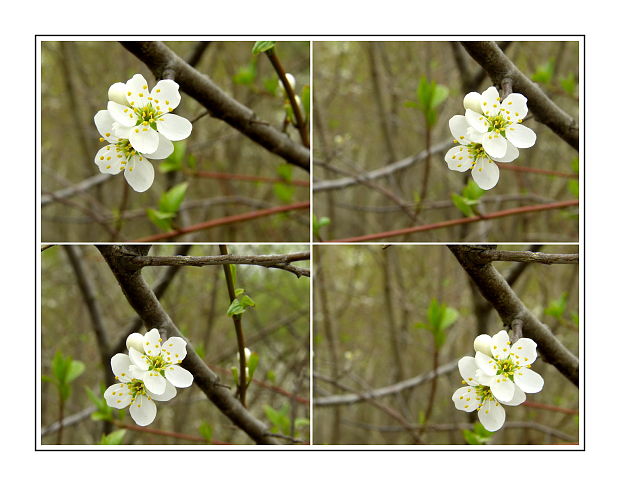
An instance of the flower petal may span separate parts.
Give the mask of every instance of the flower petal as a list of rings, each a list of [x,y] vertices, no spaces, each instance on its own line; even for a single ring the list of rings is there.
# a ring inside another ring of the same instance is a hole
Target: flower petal
[[[523,392],[528,393],[536,393],[542,390],[544,383],[544,379],[537,373],[528,368],[522,367],[515,372],[514,377],[515,383]]]
[[[145,395],[138,395],[129,410],[131,416],[138,426],[146,426],[152,423],[156,416],[157,408],[154,402],[150,398]]]
[[[141,370],[146,371],[149,367],[149,363],[147,357],[133,347],[129,349],[129,355],[130,359],[134,366]]]
[[[165,391],[161,394],[157,395],[155,394],[151,394],[151,399],[159,401],[167,401],[175,397],[177,393],[176,388],[168,381],[164,379],[166,386]]]
[[[480,113],[482,112],[481,103],[481,94],[476,92],[471,92],[464,96],[463,104],[465,109],[470,109],[476,112]]]
[[[515,406],[519,405],[525,401],[526,400],[526,396],[524,392],[517,386],[515,386],[514,389],[514,394],[513,399],[507,402],[506,402],[499,400],[501,403],[510,406]]]
[[[130,381],[129,370],[129,366],[131,365],[131,361],[128,355],[121,353],[116,353],[111,359],[111,367],[116,379],[117,379],[123,383],[126,383]]]
[[[157,149],[155,152],[148,154],[148,158],[152,160],[157,160],[164,159],[171,155],[174,150],[174,146],[171,141],[158,132],[156,132],[159,137],[159,141]]]
[[[465,145],[469,143],[467,136],[467,131],[470,126],[465,116],[461,115],[456,115],[449,119],[449,127],[452,135],[460,144]]]
[[[165,113],[175,108],[179,105],[181,98],[179,91],[179,85],[173,80],[166,79],[158,82],[149,95],[153,98],[153,102],[157,109]]]
[[[139,125],[132,128],[129,133],[129,140],[133,148],[137,151],[143,154],[148,154],[153,153],[157,150],[160,138],[157,132],[148,125]]]
[[[479,158],[472,169],[472,176],[477,185],[482,189],[487,190],[492,189],[497,183],[499,179],[499,167],[493,162],[486,158]]]
[[[481,144],[484,136],[484,133],[480,133],[470,126],[470,127],[467,128],[466,135],[468,139],[472,142],[476,143]]]
[[[147,99],[149,95],[148,84],[145,78],[140,74],[136,74],[126,83],[127,91],[126,96],[129,103],[132,107],[140,108],[148,104],[148,100]]]
[[[514,161],[519,155],[519,151],[511,142],[507,140],[506,143],[506,154],[502,157],[491,157],[495,162],[499,162],[506,163]]]
[[[508,402],[512,400],[514,396],[515,390],[515,384],[509,379],[502,375],[497,375],[491,380],[490,387],[493,394],[498,400]]]
[[[161,352],[161,340],[160,334],[157,328],[154,328],[144,334],[144,344],[143,344],[146,354],[152,357],[159,356]]]
[[[477,396],[475,387],[468,386],[466,387],[462,387],[456,390],[453,395],[452,399],[457,409],[462,411],[471,412],[477,409],[480,404],[479,398]]]
[[[482,113],[487,116],[495,116],[499,113],[500,107],[500,98],[498,90],[492,86],[484,91],[481,95],[480,104],[481,102]]]
[[[500,429],[503,425],[505,421],[505,412],[502,406],[495,400],[486,400],[478,412],[478,416],[481,423],[487,431],[494,432]]]
[[[118,82],[111,85],[108,91],[109,100],[113,101],[122,105],[128,105],[128,102],[126,96],[127,89],[126,84],[121,82]]]
[[[136,124],[138,120],[132,109],[128,106],[122,105],[114,101],[109,101],[107,105],[108,110],[110,114],[114,121],[125,127],[132,127]]]
[[[493,356],[497,359],[503,359],[507,358],[510,354],[510,339],[508,334],[505,330],[501,330],[496,334],[492,338],[492,350]]]
[[[511,119],[524,119],[528,112],[527,103],[527,98],[519,93],[512,93],[507,96],[501,104],[501,108],[505,114],[504,116],[506,119],[509,115]]]
[[[166,380],[162,375],[155,371],[150,371],[145,374],[143,380],[146,387],[149,392],[158,395],[164,393],[166,388]]]
[[[193,382],[193,375],[188,371],[182,367],[176,364],[165,369],[165,377],[170,383],[176,387],[183,388],[189,387]]]
[[[511,350],[511,354],[513,354],[515,362],[519,365],[524,366],[528,364],[532,364],[537,358],[537,354],[536,349],[537,345],[532,339],[526,338],[521,338],[512,346]]]
[[[448,165],[448,169],[463,172],[469,170],[472,166],[474,160],[468,151],[467,147],[461,146],[457,146],[452,148],[447,152],[445,156],[445,160]]]
[[[99,150],[96,155],[94,161],[99,168],[100,172],[114,175],[119,173],[123,168],[126,163],[126,157],[117,157],[117,154],[115,150],[116,145],[107,145]]]
[[[481,143],[487,154],[493,158],[500,158],[505,156],[507,151],[507,140],[503,136],[498,133],[494,132],[488,132],[483,135]]]
[[[486,334],[483,334],[476,337],[474,341],[474,350],[485,354],[488,356],[492,355],[491,349],[492,337]]]
[[[114,143],[118,141],[118,138],[115,133],[113,129],[114,120],[115,121],[108,110],[101,110],[97,112],[94,118],[95,124],[99,132],[104,139],[109,142]]]
[[[187,138],[191,133],[192,129],[192,125],[190,121],[178,115],[167,113],[157,120],[157,130],[168,139],[172,141],[178,141]]]
[[[478,132],[483,133],[487,133],[489,126],[489,124],[485,117],[479,113],[474,111],[470,109],[467,109],[465,115],[467,121],[472,128]]]
[[[125,177],[130,186],[137,192],[143,192],[150,188],[154,180],[154,169],[151,163],[144,157],[136,155],[129,162],[125,171]]]
[[[536,141],[536,133],[532,130],[524,125],[518,124],[513,124],[506,128],[506,137],[515,147],[522,148],[528,148],[534,145]]]
[[[119,383],[109,386],[104,393],[104,397],[108,406],[118,409],[126,408],[131,402],[132,397],[129,389],[126,384],[122,383]]]
[[[467,356],[462,358],[458,362],[458,367],[461,375],[468,385],[479,385],[475,378],[478,366],[474,357]]]
[[[475,356],[475,360],[478,367],[483,373],[489,376],[495,376],[497,371],[497,366],[495,360],[489,356],[484,353],[478,351]]]
[[[186,345],[187,345],[186,341],[179,337],[174,336],[168,339],[162,346],[162,351],[165,361],[172,364],[180,363],[186,356]]]

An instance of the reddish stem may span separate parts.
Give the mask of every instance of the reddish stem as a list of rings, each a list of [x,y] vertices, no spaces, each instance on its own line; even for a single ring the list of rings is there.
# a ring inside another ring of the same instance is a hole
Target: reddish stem
[[[187,173],[195,177],[216,179],[233,180],[256,182],[279,183],[304,187],[310,187],[310,181],[293,180],[287,181],[283,179],[237,174],[213,172],[201,171],[192,171]]]

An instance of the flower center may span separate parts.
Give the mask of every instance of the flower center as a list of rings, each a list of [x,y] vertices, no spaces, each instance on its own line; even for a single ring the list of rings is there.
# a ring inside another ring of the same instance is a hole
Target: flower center
[[[502,375],[514,381],[514,374],[516,370],[520,368],[517,364],[513,362],[511,358],[507,358],[505,359],[500,359],[496,360],[497,371],[496,375]]]
[[[490,158],[485,151],[482,144],[472,142],[466,146],[469,154],[474,160],[474,165],[477,160],[481,158],[485,158],[490,159]]]
[[[132,396],[132,400],[135,400],[136,397],[140,395],[146,395],[146,388],[144,384],[141,380],[135,379],[134,378],[131,382],[127,383],[127,385],[129,389]]]
[[[138,118],[137,125],[149,126],[155,130],[157,129],[156,122],[163,114],[160,110],[156,108],[150,103],[145,106],[140,108],[133,108],[135,113]]]
[[[161,355],[155,356],[150,356],[146,355],[149,365],[148,371],[154,371],[164,376],[164,371],[169,365],[169,363],[166,363],[164,359]]]

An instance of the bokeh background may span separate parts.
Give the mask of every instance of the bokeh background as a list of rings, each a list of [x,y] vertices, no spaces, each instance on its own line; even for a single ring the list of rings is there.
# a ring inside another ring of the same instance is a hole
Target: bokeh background
[[[477,422],[477,414],[457,411],[451,398],[454,391],[462,385],[458,369],[438,377],[430,414],[426,416],[431,394],[431,382],[391,395],[341,406],[317,406],[316,400],[330,396],[367,392],[425,374],[433,369],[435,347],[432,333],[418,324],[428,321],[427,313],[433,299],[457,312],[459,316],[446,331],[444,344],[439,347],[437,365],[442,366],[466,356],[474,356],[473,339],[481,333],[495,334],[502,329],[502,323],[497,314],[473,288],[467,275],[447,247],[431,245],[417,246],[392,245],[385,249],[380,245],[333,246],[324,245],[314,249],[314,389],[313,426],[315,444],[467,444],[464,432]],[[542,392],[526,395],[530,406],[506,407],[506,425],[488,438],[490,444],[515,444],[538,445],[576,443],[579,439],[579,390],[553,367],[539,358],[531,367],[546,380]],[[528,264],[512,287],[523,302],[574,355],[579,355],[579,265]],[[552,253],[577,253],[578,246],[544,246],[541,251]],[[504,275],[510,274],[519,263],[495,262],[495,267]],[[530,247],[503,245],[501,250],[524,250]],[[405,428],[404,423],[413,429],[414,434]],[[413,435],[420,434],[421,443]]]
[[[156,171],[154,185],[144,193],[137,193],[127,187],[123,174],[111,177],[106,182],[70,198],[56,199],[42,206],[42,242],[76,241],[80,242],[126,241],[164,232],[147,218],[146,208],[157,209],[160,196],[171,187],[186,181],[190,183],[177,222],[180,227],[222,217],[309,200],[309,174],[269,152],[223,122],[204,115],[194,122],[192,134],[186,141],[182,170],[162,173],[163,161],[153,161]],[[106,108],[108,87],[116,82],[125,82],[138,72],[144,75],[152,89],[156,81],[147,67],[117,42],[95,41],[82,42],[46,41],[41,46],[41,189],[43,197],[100,174],[93,157],[101,146],[93,118],[97,111]],[[284,99],[277,91],[277,76],[265,55],[252,55],[253,42],[226,41],[194,42],[165,42],[173,51],[188,61],[198,48],[206,46],[195,67],[207,75],[228,94],[255,111],[259,119],[283,129],[285,117]],[[178,238],[183,241],[309,241],[309,212],[301,210],[212,229]],[[285,69],[296,76],[298,93],[309,83],[309,42],[277,42],[276,50]],[[175,113],[191,121],[204,114],[205,109],[181,90],[182,100]],[[276,179],[272,182],[243,181],[200,177],[193,175],[197,170]],[[299,141],[299,134],[289,125],[286,131],[293,140]]]
[[[257,306],[245,312],[242,319],[247,346],[259,355],[259,364],[248,390],[247,405],[251,413],[271,426],[273,432],[286,435],[293,434],[299,442],[309,442],[309,403],[310,283],[307,277],[298,278],[286,271],[247,265],[237,265],[237,287],[244,288]],[[64,417],[79,417],[73,424],[64,428],[62,444],[98,444],[104,432],[109,433],[119,428],[91,418],[94,406],[87,393],[87,388],[102,396],[99,387],[103,385],[108,369],[103,369],[92,324],[65,249],[55,245],[42,253],[41,306],[41,374],[52,375],[51,364],[56,351],[86,364],[85,372],[73,382],[72,393],[65,406]],[[204,360],[221,378],[221,383],[235,389],[230,367],[238,366],[236,340],[232,319],[225,314],[230,304],[222,266],[209,266],[201,268],[183,267],[175,275],[161,301],[164,309]],[[235,444],[253,444],[246,434],[238,429],[211,403],[196,385],[179,390],[177,397],[168,402],[158,402],[157,418],[148,428],[198,437],[198,441],[152,434],[127,429],[122,445],[178,444],[199,444],[204,430],[210,430],[211,441]],[[79,246],[82,264],[95,293],[109,341],[113,343],[126,338],[122,333],[136,316],[99,252],[93,246]],[[58,421],[59,407],[58,393],[51,383],[40,384],[42,444],[57,444],[57,430],[52,426]],[[247,255],[279,254],[308,251],[308,247],[300,245],[230,245],[227,250],[232,254]],[[163,277],[167,267],[150,267],[143,270],[144,278],[151,287]],[[219,255],[218,246],[192,246],[189,255]],[[151,248],[150,255],[167,255],[180,254],[177,246],[159,245]],[[121,422],[135,426],[128,412]],[[294,264],[308,268],[308,261]]]
[[[425,116],[411,104],[417,102],[417,90],[422,79],[444,86],[449,90],[448,98],[437,107],[437,121],[430,131],[430,146],[452,142],[448,121],[454,114],[464,115],[463,98],[468,91],[483,92],[492,82],[460,44],[452,42],[313,42],[313,127],[314,183],[361,174],[420,153],[427,147]],[[381,232],[414,226],[411,220],[386,192],[393,194],[414,211],[422,194],[425,162],[420,161],[387,177],[372,180],[384,192],[360,183],[332,191],[314,191],[314,210],[316,218],[329,218],[331,223],[321,228],[318,237],[324,241]],[[578,199],[578,152],[542,124],[531,118],[524,123],[537,133],[537,142],[532,148],[520,150],[520,157],[511,164],[500,164],[500,178],[497,186],[483,194],[479,210],[485,213],[516,207]],[[517,216],[390,238],[389,241],[420,241],[573,242],[578,240],[578,210],[571,208]],[[506,54],[524,74],[534,80],[553,101],[575,119],[579,117],[579,47],[577,42],[514,41],[502,44]],[[463,217],[452,201],[452,193],[460,194],[471,176],[469,171],[463,174],[448,169],[444,160],[448,147],[432,157],[427,193],[416,225],[438,222]],[[562,173],[567,177],[510,171],[506,166],[548,170]]]

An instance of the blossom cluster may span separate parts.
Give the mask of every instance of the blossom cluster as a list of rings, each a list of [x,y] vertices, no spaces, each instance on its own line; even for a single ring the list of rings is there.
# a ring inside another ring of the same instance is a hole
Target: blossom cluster
[[[542,390],[545,381],[540,375],[530,369],[537,356],[536,343],[530,338],[520,338],[512,345],[506,331],[502,330],[492,337],[485,334],[479,336],[474,340],[475,357],[466,356],[459,360],[458,366],[465,385],[454,392],[452,399],[457,409],[468,412],[477,410],[480,422],[487,430],[493,432],[498,430],[503,426],[505,419],[505,411],[501,405],[518,406],[526,400],[526,393],[536,393]]]
[[[150,92],[146,80],[141,74],[137,74],[125,83],[116,83],[109,87],[107,109],[98,111],[94,118],[95,124],[101,136],[100,141],[109,143],[98,151],[95,157],[95,162],[101,173],[117,174],[123,172],[128,183],[137,192],[143,192],[150,188],[154,179],[154,169],[149,159],[165,159],[175,150],[172,141],[183,140],[189,136],[192,130],[191,122],[180,116],[171,113],[180,103],[179,85],[171,80],[160,80]]]
[[[480,188],[487,190],[493,188],[499,180],[499,168],[495,162],[506,163],[514,161],[519,155],[519,148],[528,148],[533,146],[536,140],[535,132],[521,124],[528,111],[526,97],[518,93],[511,93],[502,101],[496,88],[492,86],[482,93],[472,92],[465,96],[464,101],[465,115],[455,115],[449,121],[449,127],[457,146],[450,149],[444,157],[449,169],[461,172],[471,169],[473,178]]]
[[[163,342],[157,329],[152,329],[144,334],[134,333],[129,336],[126,341],[128,354],[118,353],[111,358],[111,366],[116,380],[120,382],[110,386],[104,393],[104,397],[108,406],[119,409],[129,407],[129,413],[137,425],[144,426],[151,424],[156,417],[157,409],[154,401],[167,401],[175,397],[177,393],[176,388],[187,388],[193,383],[193,377],[191,373],[179,365],[186,356],[186,341],[179,337],[172,337]]]

